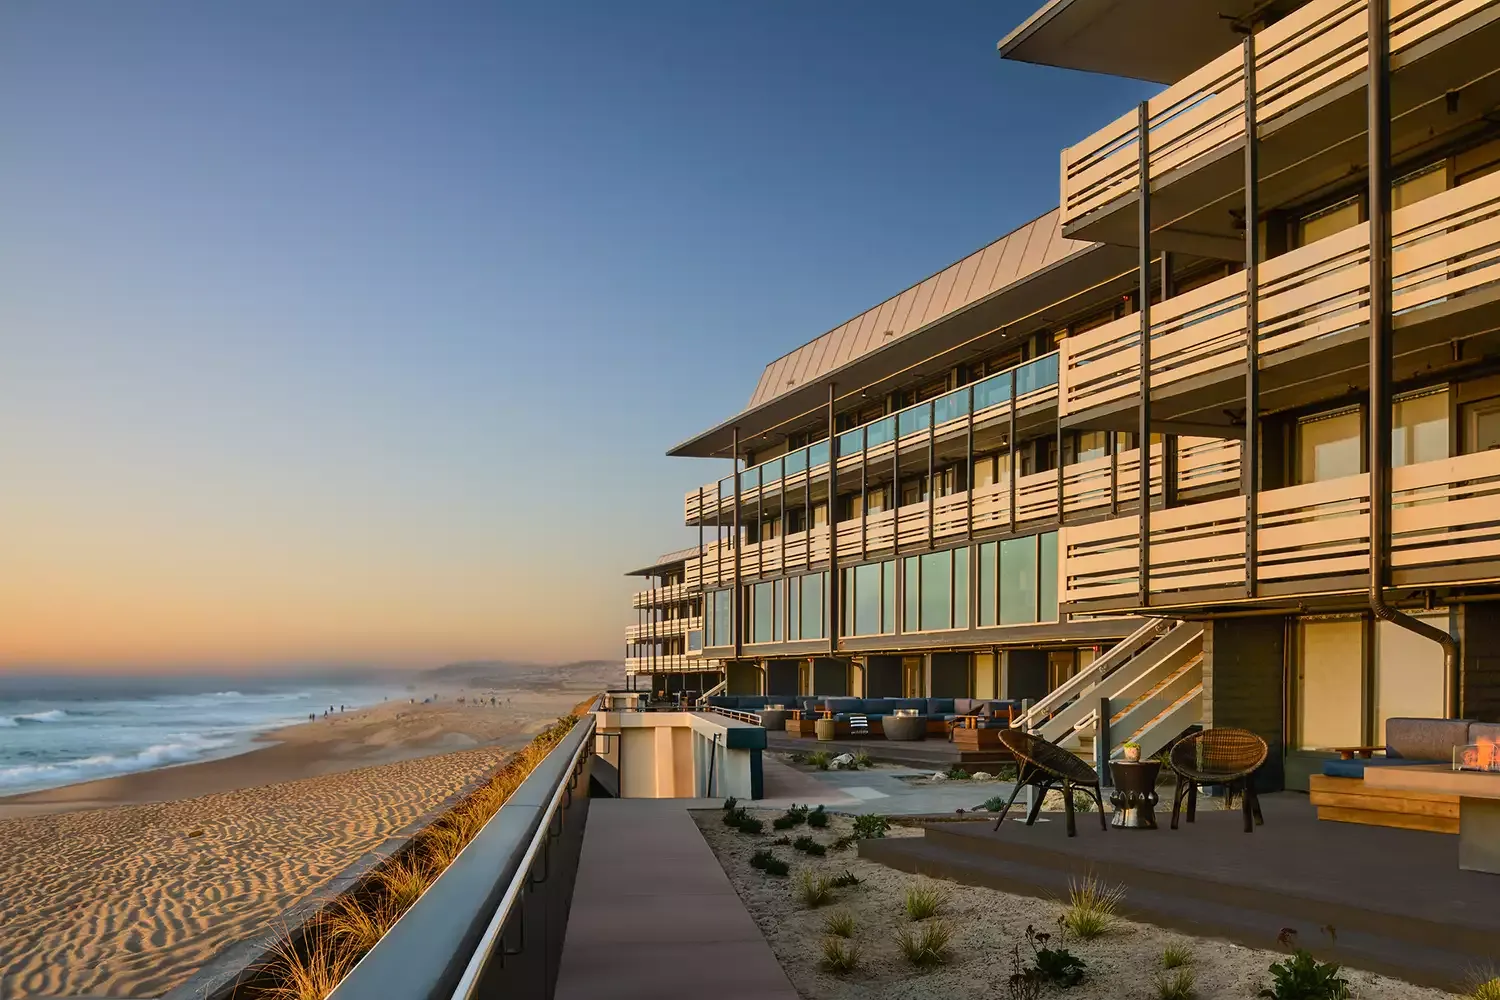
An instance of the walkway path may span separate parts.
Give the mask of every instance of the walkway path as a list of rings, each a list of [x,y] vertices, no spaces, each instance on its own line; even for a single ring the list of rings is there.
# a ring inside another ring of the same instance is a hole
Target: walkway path
[[[555,1000],[656,1000],[684,992],[684,983],[709,992],[718,1000],[797,1000],[797,995],[687,810],[691,808],[717,808],[719,801],[678,800],[598,799],[591,802],[562,957]]]

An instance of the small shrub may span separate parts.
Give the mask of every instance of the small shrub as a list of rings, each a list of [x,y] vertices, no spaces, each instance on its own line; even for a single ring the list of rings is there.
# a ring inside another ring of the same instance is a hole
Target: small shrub
[[[1005,796],[996,795],[989,798],[977,808],[984,810],[997,813],[1006,807],[1007,797]]]
[[[774,846],[790,846],[792,842],[790,838],[784,835],[783,836],[776,838],[770,842]]]
[[[868,752],[864,750],[859,750],[853,754],[854,765],[858,768],[870,768],[874,765]]]
[[[799,751],[795,751],[788,754],[788,761],[791,763],[804,763],[806,759],[806,755]]]
[[[1042,984],[1041,979],[1024,966],[1020,952],[1020,947],[1017,943],[1012,949],[1011,962],[1011,971],[1007,979],[1007,993],[1009,1000],[1039,1000]]]
[[[757,835],[763,832],[764,828],[764,823],[759,819],[746,816],[743,816],[738,825],[739,831],[746,834]]]
[[[807,755],[806,762],[820,770],[828,771],[832,756],[828,751],[820,751],[811,752]]]
[[[770,857],[766,861],[763,867],[765,874],[778,877],[785,877],[789,874],[790,868],[787,862],[775,857]]]
[[[1298,948],[1290,958],[1272,964],[1269,968],[1272,978],[1271,984],[1260,991],[1258,996],[1270,1000],[1348,1000],[1350,993],[1348,981],[1338,975],[1340,968],[1338,964],[1320,962],[1304,949]]]
[[[1473,978],[1474,980],[1464,1000],[1500,1000],[1500,976],[1485,977],[1483,973]]]
[[[892,825],[886,817],[876,814],[866,814],[855,817],[853,827],[854,836],[858,839],[874,839],[883,838]]]
[[[750,867],[760,870],[764,870],[767,861],[775,857],[768,849],[759,849],[753,853],[749,861]]]
[[[817,828],[827,828],[829,821],[829,815],[825,812],[824,806],[820,805],[807,815],[807,823],[810,827]]]
[[[837,936],[831,936],[824,939],[822,947],[823,958],[822,966],[825,971],[835,975],[847,975],[857,968],[860,956],[858,945]]]
[[[817,908],[831,901],[833,897],[833,890],[831,884],[827,878],[816,876],[809,872],[804,871],[799,877],[795,890],[795,896],[805,906],[810,909]]]
[[[1187,965],[1192,961],[1192,954],[1189,948],[1184,945],[1176,944],[1170,944],[1164,949],[1161,961],[1164,969],[1171,970]]]
[[[726,809],[722,816],[722,821],[725,826],[733,829],[738,828],[743,820],[747,818],[747,814],[743,808]]]
[[[724,813],[733,812],[737,806],[737,798],[731,796],[726,799],[722,806]]]
[[[947,897],[936,886],[920,885],[909,888],[905,895],[904,908],[909,920],[920,921],[936,916]]]
[[[774,818],[772,822],[773,829],[778,830],[784,830],[789,829],[797,825],[797,819],[784,815],[783,816]]]
[[[1081,881],[1070,880],[1068,905],[1061,919],[1062,926],[1072,935],[1083,940],[1090,940],[1103,934],[1113,926],[1117,909],[1124,893],[1123,886],[1108,887],[1090,874]]]
[[[842,874],[832,879],[832,885],[836,887],[850,887],[861,884],[861,880],[846,869]]]
[[[847,910],[841,910],[830,914],[825,918],[824,929],[827,934],[838,937],[849,938],[853,936],[857,924],[853,913]]]
[[[965,769],[960,766],[954,766],[947,772],[946,777],[950,780],[968,780],[972,776]]]
[[[1156,980],[1156,988],[1158,1000],[1191,1000],[1195,995],[1195,977],[1191,968],[1181,967],[1169,974],[1165,973],[1159,974]]]
[[[1042,984],[1050,984],[1069,989],[1082,981],[1087,966],[1083,959],[1073,954],[1065,947],[1049,948],[1050,934],[1037,932],[1032,925],[1026,928],[1026,940],[1033,953],[1034,963],[1025,971],[1025,975]]]
[[[811,856],[820,857],[826,855],[826,847],[809,836],[803,835],[795,839],[791,844],[795,849]]]
[[[905,928],[897,934],[896,940],[899,949],[905,958],[916,968],[929,968],[946,963],[949,958],[949,944],[951,940],[951,931],[943,921],[934,921],[923,925],[920,929]]]

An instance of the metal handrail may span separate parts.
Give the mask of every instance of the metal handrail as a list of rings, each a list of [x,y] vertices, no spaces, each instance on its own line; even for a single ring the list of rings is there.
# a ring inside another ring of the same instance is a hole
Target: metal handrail
[[[492,958],[516,903],[531,877],[531,869],[544,843],[550,836],[553,818],[563,800],[564,793],[570,791],[581,761],[592,749],[595,724],[592,714],[577,724],[590,730],[579,743],[564,773],[568,777],[560,781],[547,808],[541,817],[519,865],[513,874],[497,908],[479,941],[452,995],[455,1000],[468,1000],[475,996],[480,979]]]
[[[561,842],[581,843],[581,826],[587,811],[587,788],[577,787],[586,780],[601,698],[596,696],[589,709],[433,883],[329,994],[329,1000],[442,1000],[475,997],[495,971],[490,959],[500,957],[499,969],[504,969],[509,958],[542,946],[525,944],[526,902],[521,890],[567,875],[547,871],[568,863],[554,857]],[[503,948],[504,930],[512,917],[520,917],[522,943],[520,952]]]

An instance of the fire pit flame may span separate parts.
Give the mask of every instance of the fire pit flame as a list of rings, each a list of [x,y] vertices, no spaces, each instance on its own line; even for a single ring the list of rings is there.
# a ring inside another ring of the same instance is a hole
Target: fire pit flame
[[[1500,741],[1482,736],[1477,743],[1455,747],[1453,754],[1453,769],[1465,771],[1500,772]]]

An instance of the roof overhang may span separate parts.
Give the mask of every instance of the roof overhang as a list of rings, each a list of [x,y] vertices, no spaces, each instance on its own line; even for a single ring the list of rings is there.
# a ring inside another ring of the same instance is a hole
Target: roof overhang
[[[996,349],[1071,316],[1085,306],[1105,300],[1118,282],[1123,293],[1135,279],[1136,249],[1096,244],[1085,247],[908,335],[851,360],[843,366],[751,408],[672,448],[667,454],[676,457],[730,457],[735,427],[739,430],[742,452],[775,435],[798,430],[801,423],[816,423],[821,431],[830,382],[835,386],[837,400],[846,401],[865,393],[879,394],[897,380],[910,381],[924,374],[924,363],[934,371],[953,366],[952,352],[972,342],[975,355]]]
[[[694,546],[689,548],[678,550],[658,557],[655,562],[647,566],[626,572],[625,576],[648,576],[655,575],[663,570],[672,568],[684,564],[687,559],[697,557],[699,553],[698,547]]]
[[[1173,83],[1239,44],[1243,37],[1245,18],[1279,15],[1302,5],[1307,0],[1051,0],[997,44],[1002,57],[1019,61],[1133,78],[1167,84]]]

